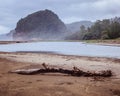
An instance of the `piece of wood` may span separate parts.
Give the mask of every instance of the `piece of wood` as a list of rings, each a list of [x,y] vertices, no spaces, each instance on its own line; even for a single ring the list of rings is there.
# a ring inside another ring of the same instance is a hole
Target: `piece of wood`
[[[89,72],[91,71],[84,72],[84,71],[77,68],[78,67],[73,67],[73,70],[64,69],[60,68],[52,68],[46,67],[48,66],[44,63],[41,65],[45,68],[43,69],[38,69],[40,68],[34,69],[21,69],[13,71],[10,71],[10,73],[15,73],[25,75],[30,75],[44,73],[60,73],[67,74],[73,76],[79,76],[77,77],[81,76],[90,77],[99,76],[104,77],[108,77],[112,76],[112,74],[111,70],[105,70],[98,72]]]

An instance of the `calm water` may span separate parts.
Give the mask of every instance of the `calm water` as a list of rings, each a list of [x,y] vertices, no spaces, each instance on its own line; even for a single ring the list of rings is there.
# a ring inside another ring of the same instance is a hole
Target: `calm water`
[[[120,58],[120,47],[110,46],[105,46],[99,45],[89,44],[78,42],[39,42],[35,43],[22,43],[14,44],[4,45],[0,45],[0,51],[9,52],[25,51],[30,51],[39,52],[37,51],[41,52],[39,51],[43,52],[41,51],[46,52],[53,52],[61,54],[70,55],[86,56],[91,56],[96,57],[94,56],[101,57],[105,57]]]

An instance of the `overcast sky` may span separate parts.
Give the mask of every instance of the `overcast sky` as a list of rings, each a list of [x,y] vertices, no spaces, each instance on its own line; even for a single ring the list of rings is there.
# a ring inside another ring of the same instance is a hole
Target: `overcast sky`
[[[25,17],[29,14],[40,10],[49,9],[56,13],[60,18],[63,22],[68,23],[75,22],[73,21],[89,20],[94,21],[100,19],[107,18],[111,18],[117,16],[119,17],[120,15],[120,0],[0,0],[0,34],[3,33],[8,32],[13,29],[15,28],[17,21],[21,18]]]

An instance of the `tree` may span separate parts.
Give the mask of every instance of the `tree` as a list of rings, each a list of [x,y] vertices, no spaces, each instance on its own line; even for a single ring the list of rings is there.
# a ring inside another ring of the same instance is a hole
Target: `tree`
[[[109,29],[108,34],[108,36],[112,39],[114,39],[120,37],[120,23],[116,22],[112,22]]]
[[[102,30],[102,34],[101,39],[109,39],[108,32],[107,30],[103,31]]]

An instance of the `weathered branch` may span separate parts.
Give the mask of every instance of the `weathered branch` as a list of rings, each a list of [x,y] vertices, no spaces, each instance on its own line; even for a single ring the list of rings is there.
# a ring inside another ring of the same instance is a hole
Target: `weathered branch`
[[[73,76],[78,76],[79,77],[80,76],[91,77],[95,76],[108,77],[112,76],[112,74],[111,70],[105,70],[98,72],[91,72],[89,71],[85,72],[81,70],[76,67],[73,67],[73,70],[64,69],[60,68],[56,69],[58,68],[51,68],[47,67],[45,63],[44,63],[41,65],[45,68],[43,69],[25,69],[27,70],[24,69],[12,71],[10,72],[24,75],[30,75],[42,73],[60,73],[67,74]]]

